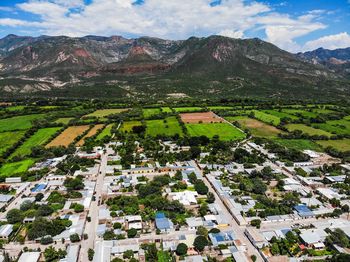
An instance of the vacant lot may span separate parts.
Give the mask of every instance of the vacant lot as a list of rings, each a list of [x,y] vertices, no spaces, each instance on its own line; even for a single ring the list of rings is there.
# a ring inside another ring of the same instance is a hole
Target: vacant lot
[[[318,152],[322,152],[323,150],[321,146],[314,142],[309,140],[301,139],[276,139],[275,141],[281,145],[291,149],[294,149],[302,151],[305,150],[313,150]]]
[[[350,151],[350,139],[345,139],[341,140],[327,140],[317,141],[318,144],[325,148],[330,147],[332,147],[340,151]]]
[[[229,117],[228,120],[233,122],[236,121],[240,124],[242,129],[248,129],[253,136],[258,137],[277,137],[279,133],[282,133],[282,131],[271,125],[269,125],[260,121],[243,116],[240,116],[236,117]]]
[[[111,131],[114,124],[110,124],[106,126],[102,131],[96,138],[96,140],[98,140],[99,141],[108,136],[111,136],[112,135]]]
[[[3,177],[8,177],[15,176],[18,174],[26,172],[35,162],[33,159],[28,159],[21,161],[17,162],[4,164],[0,169],[0,176]]]
[[[94,112],[90,114],[83,116],[86,117],[94,117],[101,118],[105,117],[109,115],[116,114],[120,114],[118,113],[124,112],[130,109],[100,109],[102,110],[97,110]]]
[[[190,136],[207,136],[208,138],[212,138],[213,136],[218,135],[220,139],[221,140],[225,141],[236,140],[245,138],[245,134],[243,133],[239,130],[231,125],[227,123],[202,123],[200,124],[185,124],[186,127]]]
[[[66,117],[68,118],[60,118],[55,121],[55,123],[63,124],[66,125],[73,119],[75,118]]]
[[[143,114],[144,118],[148,118],[153,116],[156,115],[160,114],[161,112],[160,108],[147,108],[143,109]]]
[[[187,123],[206,123],[219,122],[223,122],[223,119],[222,119],[211,112],[205,112],[201,113],[190,113],[180,114],[180,115],[182,122]]]
[[[89,129],[89,126],[85,125],[87,126],[75,126],[69,127],[65,130],[57,137],[49,143],[46,147],[50,147],[63,146],[67,147],[68,146],[73,142],[76,137],[82,134]]]
[[[175,112],[181,113],[184,112],[190,112],[203,111],[203,108],[199,107],[176,107],[178,108],[174,108]]]
[[[40,129],[33,135],[28,139],[12,154],[10,158],[12,158],[16,156],[26,156],[30,154],[31,153],[31,149],[37,146],[44,145],[55,133],[61,129],[60,127],[54,127],[50,128],[46,128]]]
[[[328,136],[328,137],[332,135],[332,134],[323,130],[314,128],[309,126],[307,126],[303,124],[290,124],[286,125],[286,127],[290,132],[295,130],[299,130],[306,134],[311,135],[319,135]]]
[[[102,124],[97,124],[99,125],[95,125],[93,128],[92,127],[89,131],[85,136],[76,143],[76,146],[83,146],[85,142],[85,139],[93,136],[98,132],[98,130],[102,129],[104,125]]]
[[[132,128],[135,126],[142,126],[142,125],[141,121],[125,121],[120,128],[120,131],[123,132],[132,132]]]
[[[0,155],[3,153],[13,145],[20,139],[22,138],[25,132],[26,131],[16,131],[12,132],[6,132],[0,133]]]
[[[182,129],[177,120],[176,117],[167,117],[166,119],[162,120],[152,120],[146,121],[146,135],[153,136],[161,135],[162,136],[173,136],[177,134],[181,136],[183,135],[183,133]]]
[[[312,125],[316,128],[319,128],[323,130],[327,131],[331,133],[343,135],[350,135],[350,121],[343,119],[339,120],[334,120],[328,121],[325,123],[318,124],[314,124]]]
[[[31,114],[33,115],[28,115],[12,117],[13,118],[0,119],[0,132],[18,130],[23,130],[28,129],[32,127],[32,121],[36,119],[38,119],[44,117],[44,115],[42,114]]]
[[[274,125],[276,126],[280,124],[280,117],[275,116],[261,111],[256,110],[252,110],[252,111],[254,114],[255,118],[257,118],[259,120],[269,124]]]

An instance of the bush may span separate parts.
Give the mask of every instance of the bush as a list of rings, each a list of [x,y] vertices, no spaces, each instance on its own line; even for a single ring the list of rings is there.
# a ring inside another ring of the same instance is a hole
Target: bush
[[[93,249],[89,248],[88,253],[88,257],[89,261],[92,261],[94,256],[95,251]]]
[[[208,240],[203,236],[197,236],[195,239],[193,244],[195,248],[198,252],[202,252],[204,249],[208,244]]]
[[[42,237],[40,240],[40,244],[45,245],[47,245],[53,243],[53,240],[51,236],[45,236],[47,237]]]
[[[137,230],[133,228],[132,228],[128,230],[127,233],[128,238],[134,238],[137,234]]]

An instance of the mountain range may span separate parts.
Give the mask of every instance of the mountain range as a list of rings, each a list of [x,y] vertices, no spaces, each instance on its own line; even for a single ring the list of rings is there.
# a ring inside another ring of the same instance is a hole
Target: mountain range
[[[62,96],[81,96],[82,92],[88,97],[100,97],[122,96],[134,98],[199,97],[223,97],[234,96],[299,99],[304,98],[347,98],[350,90],[350,48],[335,50],[318,49],[311,52],[293,54],[280,49],[272,44],[259,39],[236,39],[220,36],[213,36],[200,38],[192,37],[186,40],[167,40],[149,37],[130,39],[119,36],[104,37],[96,36],[77,37],[55,36],[27,37],[12,35],[0,39],[0,89],[4,95],[27,94]]]

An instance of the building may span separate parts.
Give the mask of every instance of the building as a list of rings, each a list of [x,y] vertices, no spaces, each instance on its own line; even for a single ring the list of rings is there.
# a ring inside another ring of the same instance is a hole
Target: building
[[[225,231],[227,232],[211,233],[210,232],[209,237],[214,246],[223,245],[233,245],[234,241],[235,239],[236,241],[236,237],[233,232],[234,231]]]
[[[69,245],[67,249],[67,254],[65,258],[60,260],[60,262],[77,262],[78,260],[79,253],[80,249],[80,245]]]
[[[162,232],[168,232],[173,230],[173,225],[172,221],[165,217],[165,214],[161,212],[157,212],[159,213],[156,213],[155,222],[157,230],[158,229]]]
[[[13,225],[9,224],[5,225],[2,225],[0,228],[0,239],[7,240],[8,240],[9,235],[10,236],[13,231]]]
[[[24,254],[23,252],[19,258],[18,262],[38,262],[40,257],[40,252],[24,252]]]
[[[315,215],[306,205],[300,204],[302,205],[298,205],[294,206],[294,208],[297,212],[299,216],[303,218],[307,218],[314,217]]]
[[[5,183],[13,184],[14,183],[21,183],[21,177],[9,177],[5,179]]]
[[[265,239],[256,229],[251,227],[247,227],[244,232],[245,234],[254,246],[258,248],[261,248],[267,245],[268,243]]]
[[[135,215],[131,216],[131,215],[129,216],[125,216],[125,219],[128,223],[128,229],[132,229],[132,228],[137,230],[141,230],[143,228],[142,223],[142,217],[139,215]]]
[[[189,217],[191,218],[186,218],[186,223],[188,226],[189,230],[196,230],[199,226],[203,226],[204,224],[204,222],[202,218],[200,217],[196,218],[198,217]]]
[[[327,233],[322,229],[307,229],[309,230],[304,230],[300,235],[301,240],[302,238],[303,243],[309,247],[320,246],[316,244],[323,243],[327,235]]]

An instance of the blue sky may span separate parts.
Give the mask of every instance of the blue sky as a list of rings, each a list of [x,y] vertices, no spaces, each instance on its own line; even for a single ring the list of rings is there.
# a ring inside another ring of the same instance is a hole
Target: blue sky
[[[292,0],[288,1],[278,0],[175,0],[168,1],[164,0],[1,0],[0,5],[0,38],[10,34],[38,36],[43,35],[64,35],[73,36],[96,35],[122,35],[126,37],[136,37],[145,35],[171,39],[183,39],[193,36],[205,36],[217,34],[238,38],[248,38],[257,37],[273,43],[282,48],[292,52],[316,49],[320,47],[333,49],[346,47],[350,47],[350,0]]]

